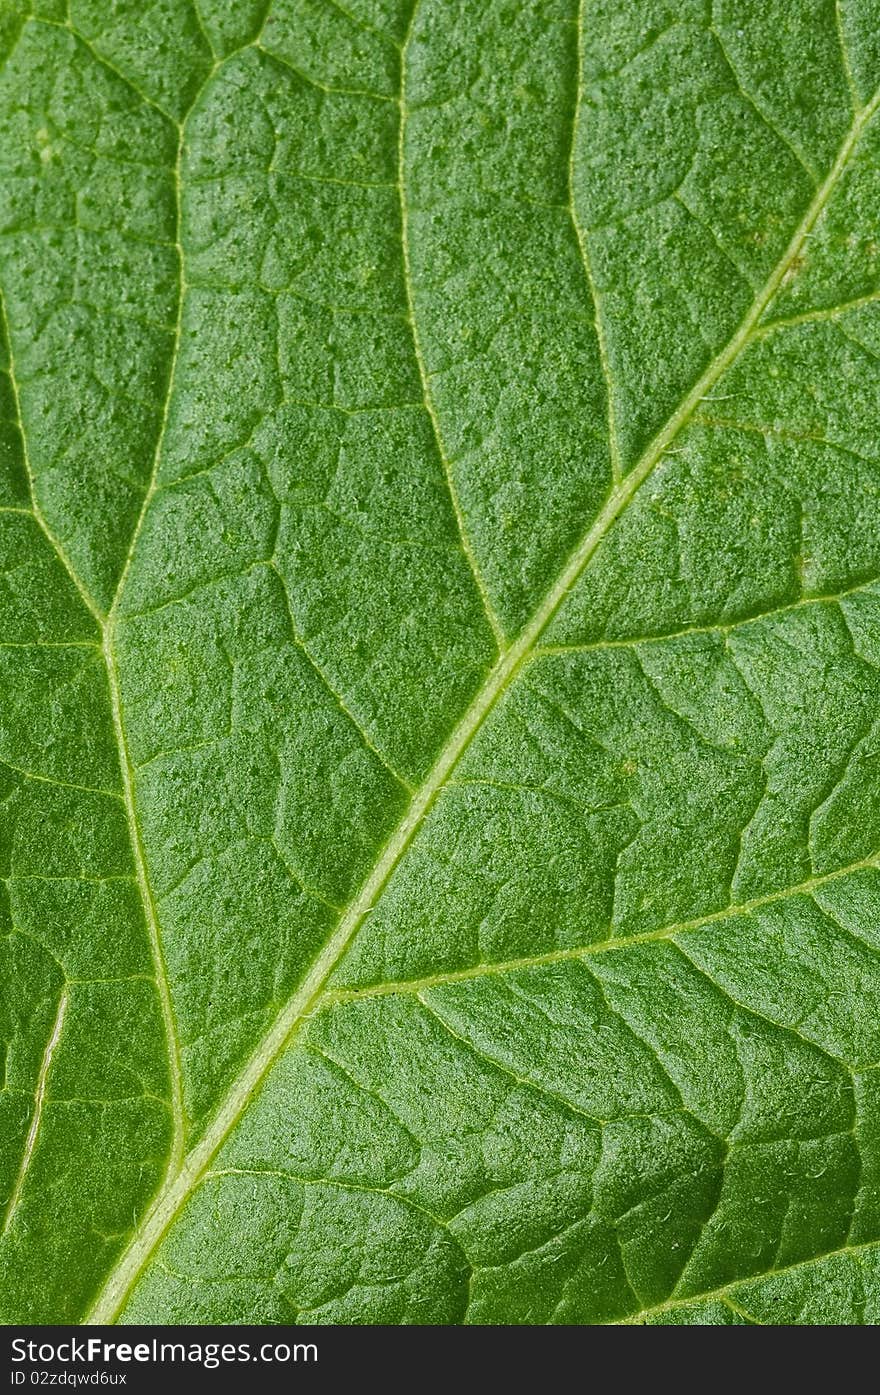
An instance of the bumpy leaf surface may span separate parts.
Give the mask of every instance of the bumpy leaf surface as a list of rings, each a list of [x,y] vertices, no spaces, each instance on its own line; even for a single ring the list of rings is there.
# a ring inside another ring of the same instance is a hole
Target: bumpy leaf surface
[[[0,1316],[7,1321],[877,1323],[880,1311],[880,6],[871,0],[472,0],[2,0],[0,7],[0,563],[0,826],[4,1075],[0,1106]]]

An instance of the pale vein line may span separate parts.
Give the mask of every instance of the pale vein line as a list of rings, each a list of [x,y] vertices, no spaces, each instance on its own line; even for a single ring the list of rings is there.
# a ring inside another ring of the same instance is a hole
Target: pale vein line
[[[202,38],[215,65],[217,61],[218,56],[213,43],[207,31],[199,5],[197,0],[192,0],[192,7],[197,27]]]
[[[172,1176],[180,1168],[186,1140],[186,1116],[183,1095],[181,1055],[155,897],[150,881],[141,832],[137,816],[134,788],[135,777],[123,719],[121,691],[113,645],[118,607],[148,510],[157,488],[159,466],[167,428],[174,379],[179,355],[185,290],[183,249],[180,241],[181,221],[181,167],[184,145],[185,119],[179,126],[174,175],[176,198],[175,242],[179,269],[177,314],[162,418],[156,444],[149,483],[103,631],[103,647],[114,730],[118,752],[129,835],[154,969],[168,1060],[172,1113],[172,1137],[165,1178]],[[219,65],[215,64],[193,101],[193,106]]]
[[[759,435],[765,440],[774,439],[803,444],[808,442],[818,444],[874,467],[877,463],[877,457],[869,457],[842,443],[814,431],[805,431],[728,418],[709,416],[701,413],[693,418],[694,424],[711,430],[726,431],[733,433]],[[785,488],[785,480],[777,479],[779,483]],[[859,348],[864,347],[857,341],[851,340]],[[803,515],[803,504],[798,500],[798,504]]]
[[[38,501],[35,479],[30,459],[28,443],[22,414],[20,392],[14,365],[13,348],[5,296],[0,292],[0,319],[7,344],[8,366],[6,371],[10,381],[22,450],[22,456],[28,481],[31,504],[30,512],[50,544],[91,615],[102,630],[104,618],[95,600],[77,575],[65,550],[44,517]]]
[[[186,1134],[186,1119],[183,1098],[180,1050],[172,1004],[169,979],[162,944],[155,898],[149,878],[140,827],[137,818],[134,793],[134,774],[123,721],[120,690],[112,645],[112,634],[109,625],[104,634],[103,650],[107,671],[113,725],[119,756],[124,802],[137,881],[148,934],[168,1059],[173,1128],[167,1175],[171,1175],[181,1164]]]
[[[296,646],[302,653],[324,688],[351,725],[366,749],[372,753],[383,769],[391,776],[393,780],[410,794],[414,792],[413,786],[390,762],[371,738],[365,726],[356,717],[339,692],[335,689],[321,666],[296,630],[293,630],[293,637]],[[288,607],[290,611],[290,603],[285,586]]]
[[[173,1127],[167,1174],[172,1175],[180,1166],[185,1143],[185,1114],[183,1102],[181,1059],[153,892],[149,882],[143,845],[135,809],[133,770],[122,720],[120,687],[112,648],[116,607],[124,585],[145,516],[156,486],[157,469],[168,418],[171,386],[181,335],[183,285],[181,281],[173,352],[161,426],[155,452],[152,475],[109,614],[105,617],[80,581],[64,550],[40,513],[13,365],[12,342],[4,303],[0,298],[9,356],[9,372],[21,434],[23,456],[29,481],[34,516],[49,540],[99,627],[132,853],[151,951],[168,1060]],[[180,163],[183,149],[183,125],[180,128],[174,176],[177,191],[177,229],[175,243],[179,258],[181,279],[184,259],[180,243]]]
[[[658,644],[692,636],[708,636],[734,634],[747,627],[790,614],[810,605],[831,605],[868,591],[880,581],[880,574],[860,580],[839,591],[826,593],[805,594],[794,600],[724,622],[688,625],[655,634],[625,636],[618,638],[602,638],[598,640],[538,646],[534,652],[534,659],[567,654],[581,654],[610,649],[628,649],[637,645]]]
[[[266,47],[258,39],[253,41],[252,48],[294,75],[303,83],[310,87],[333,96],[337,95],[363,97],[385,103],[395,103],[395,98],[389,94],[378,93],[366,88],[346,87],[328,85],[310,75],[306,70],[299,67],[290,59]]]
[[[740,1309],[734,1301],[727,1295],[723,1295],[720,1300],[735,1316],[742,1317],[748,1324],[761,1326],[766,1325],[759,1322],[757,1318],[747,1313],[744,1309]]]
[[[363,18],[357,16],[341,4],[339,0],[327,0],[327,4],[336,11],[356,29],[363,33],[374,36],[399,52],[402,46],[394,40],[391,35],[373,25]]]
[[[101,648],[98,640],[76,640],[64,641],[34,640],[32,641],[0,641],[0,650],[13,649],[64,649],[84,649],[97,650]],[[32,518],[32,511],[28,509],[18,511]],[[0,512],[5,512],[1,508]]]
[[[85,793],[93,793],[101,796],[118,800],[122,797],[120,791],[68,781],[48,775],[29,770],[12,762],[0,753],[0,768],[4,768],[17,774],[29,781],[48,784],[54,787],[68,789]]]
[[[142,102],[154,110],[173,126],[177,125],[173,115],[137,86],[133,80],[129,77],[110,60],[99,52],[93,41],[88,38],[69,21],[57,21],[42,15],[36,15],[32,17],[32,23],[48,26],[69,34],[74,40],[80,44],[97,64],[113,74],[122,84]]]
[[[531,1076],[519,1073],[498,1054],[493,1056],[490,1050],[482,1049],[472,1040],[460,1032],[428,1001],[417,995],[422,1008],[441,1028],[445,1034],[461,1046],[482,1065],[489,1065],[496,1072],[559,1106],[569,1114],[586,1119],[593,1124],[602,1124],[606,1122],[598,1113],[592,1113],[558,1091],[553,1089],[537,1075]],[[687,1112],[682,1105],[682,1113]]]
[[[613,397],[613,384],[600,296],[593,272],[585,232],[577,215],[574,188],[576,146],[583,96],[583,33],[585,0],[580,0],[576,21],[576,43],[577,85],[568,163],[568,208],[593,305],[597,343],[605,386],[610,457],[614,484],[620,483],[622,468]]]
[[[738,1302],[743,1303],[748,1296],[743,1291],[769,1277],[783,1275],[806,1269],[842,1255],[851,1255],[858,1261],[861,1255],[880,1249],[880,1241],[870,1241],[862,1244],[844,1244],[811,1257],[732,1280],[727,1284],[708,1290],[672,1298],[625,1316],[610,1325],[639,1325],[648,1317],[668,1311],[689,1307],[714,1300],[727,1301],[729,1293],[738,1293]],[[737,1308],[742,1315],[757,1323],[758,1319],[752,1315]]]
[[[48,1078],[54,1053],[62,1033],[69,999],[66,987],[61,995],[55,1019],[42,1059],[38,1074],[34,1102],[34,1107],[19,1169],[6,1207],[1,1235],[6,1236],[20,1201],[22,1192],[33,1157],[40,1128],[47,1090]]]
[[[808,878],[802,882],[760,895],[744,902],[730,904],[716,911],[685,921],[670,923],[653,930],[602,939],[585,945],[552,950],[543,953],[501,961],[485,962],[463,969],[428,975],[418,979],[393,981],[353,988],[325,991],[321,996],[321,1010],[340,1004],[375,997],[418,994],[431,988],[566,962],[580,962],[602,954],[629,949],[642,944],[676,940],[676,936],[694,933],[723,921],[747,916],[763,908],[800,896],[808,896],[827,885],[865,870],[877,870],[880,865],[880,850],[870,856],[838,869]]]
[[[769,321],[757,328],[754,335],[755,338],[764,338],[775,331],[810,323],[836,319],[847,313],[880,300],[880,291],[875,291],[835,306],[815,309],[787,317]]]
[[[428,1218],[434,1225],[446,1231],[458,1248],[465,1263],[468,1259],[461,1249],[461,1243],[451,1230],[449,1222],[420,1204],[413,1198],[393,1188],[373,1186],[347,1178],[336,1178],[321,1176],[310,1177],[295,1173],[266,1168],[250,1168],[229,1167],[209,1171],[204,1180],[221,1179],[229,1177],[276,1178],[302,1187],[321,1186],[385,1197]]]
[[[357,719],[342,696],[335,688],[299,632],[285,580],[273,558],[266,564],[277,579],[281,587],[286,607],[294,645],[300,651],[326,691],[351,725],[363,744],[375,757],[385,771],[400,785],[412,795],[414,787],[395,768],[372,740],[365,726]]]
[[[108,628],[113,628],[120,599],[126,584],[135,552],[150,505],[157,489],[160,459],[167,431],[173,386],[179,355],[182,330],[183,308],[186,287],[184,281],[184,254],[180,238],[182,205],[181,172],[184,144],[185,119],[179,127],[178,144],[174,169],[176,216],[175,247],[178,260],[178,302],[163,411],[152,464],[151,475],[107,618]],[[219,62],[207,77],[193,104],[219,67]]]
[[[835,0],[835,19],[842,64],[850,94],[853,112],[858,115],[861,105],[860,98],[854,76],[844,32],[840,0]]]
[[[398,184],[401,219],[401,236],[404,284],[414,351],[420,377],[425,405],[431,423],[437,449],[455,516],[462,549],[481,598],[483,608],[493,632],[499,653],[503,653],[506,647],[506,635],[493,606],[468,533],[451,465],[444,446],[421,345],[414,305],[413,284],[409,255],[408,210],[405,188],[404,150],[406,125],[406,55],[417,7],[414,3],[401,52],[400,103],[398,138]]]
[[[831,195],[864,128],[880,104],[880,90],[856,120],[844,140],[828,176],[817,191],[781,259],[728,345],[719,353],[651,443],[631,473],[617,486],[573,553],[527,626],[499,659],[442,750],[434,766],[338,926],[229,1089],[198,1143],[185,1158],[179,1172],[162,1188],[101,1290],[86,1321],[98,1324],[114,1320],[152,1254],[298,1026],[314,1012],[325,983],[375,903],[425,819],[455,766],[574,586],[602,539],[691,417],[696,407],[750,341],[751,335]]]
[[[818,182],[818,175],[812,164],[808,162],[784,133],[780,130],[758,102],[744,86],[736,67],[728,53],[725,42],[717,25],[715,14],[715,0],[713,0],[712,7],[713,16],[710,31],[716,40],[720,52],[738,91],[747,104],[752,108],[765,127],[781,144],[785,146],[815,186]]]

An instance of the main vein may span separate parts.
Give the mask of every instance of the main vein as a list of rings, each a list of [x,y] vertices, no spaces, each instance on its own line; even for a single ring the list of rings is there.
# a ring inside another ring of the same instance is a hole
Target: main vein
[[[202,1136],[158,1194],[135,1235],[108,1278],[86,1321],[100,1323],[114,1320],[158,1244],[205,1173],[206,1169],[295,1031],[315,1011],[329,977],[382,892],[469,744],[527,659],[608,532],[692,416],[696,407],[744,349],[845,169],[861,133],[880,103],[880,91],[855,119],[824,182],[820,186],[783,255],[732,338],[711,363],[645,451],[636,466],[614,489],[520,635],[503,651],[457,726],[354,900],[344,912],[334,932],[233,1083]],[[404,44],[402,71],[407,60]]]

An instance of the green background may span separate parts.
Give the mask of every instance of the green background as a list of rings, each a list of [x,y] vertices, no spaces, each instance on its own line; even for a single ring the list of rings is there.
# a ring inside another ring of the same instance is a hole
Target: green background
[[[595,1323],[877,1323],[880,1313],[880,13],[876,0],[500,0],[35,0],[0,0],[0,834],[3,1086],[0,1095],[0,1318],[7,1322]]]

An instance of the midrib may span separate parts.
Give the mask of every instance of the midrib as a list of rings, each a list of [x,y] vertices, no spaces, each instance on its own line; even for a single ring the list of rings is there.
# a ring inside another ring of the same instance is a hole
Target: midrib
[[[520,636],[500,656],[483,685],[454,730],[422,787],[414,795],[407,811],[339,925],[230,1088],[198,1144],[186,1155],[178,1171],[166,1181],[111,1274],[85,1321],[104,1324],[115,1320],[143,1269],[272,1066],[303,1021],[312,1013],[321,997],[328,978],[376,902],[465,750],[535,647],[599,545],[709,391],[742,352],[841,177],[862,132],[880,104],[880,90],[853,123],[824,182],[818,190],[783,255],[731,340],[719,353],[650,444],[632,471],[616,486]],[[405,107],[401,100],[401,123],[405,122]],[[405,64],[406,43],[400,60]]]

